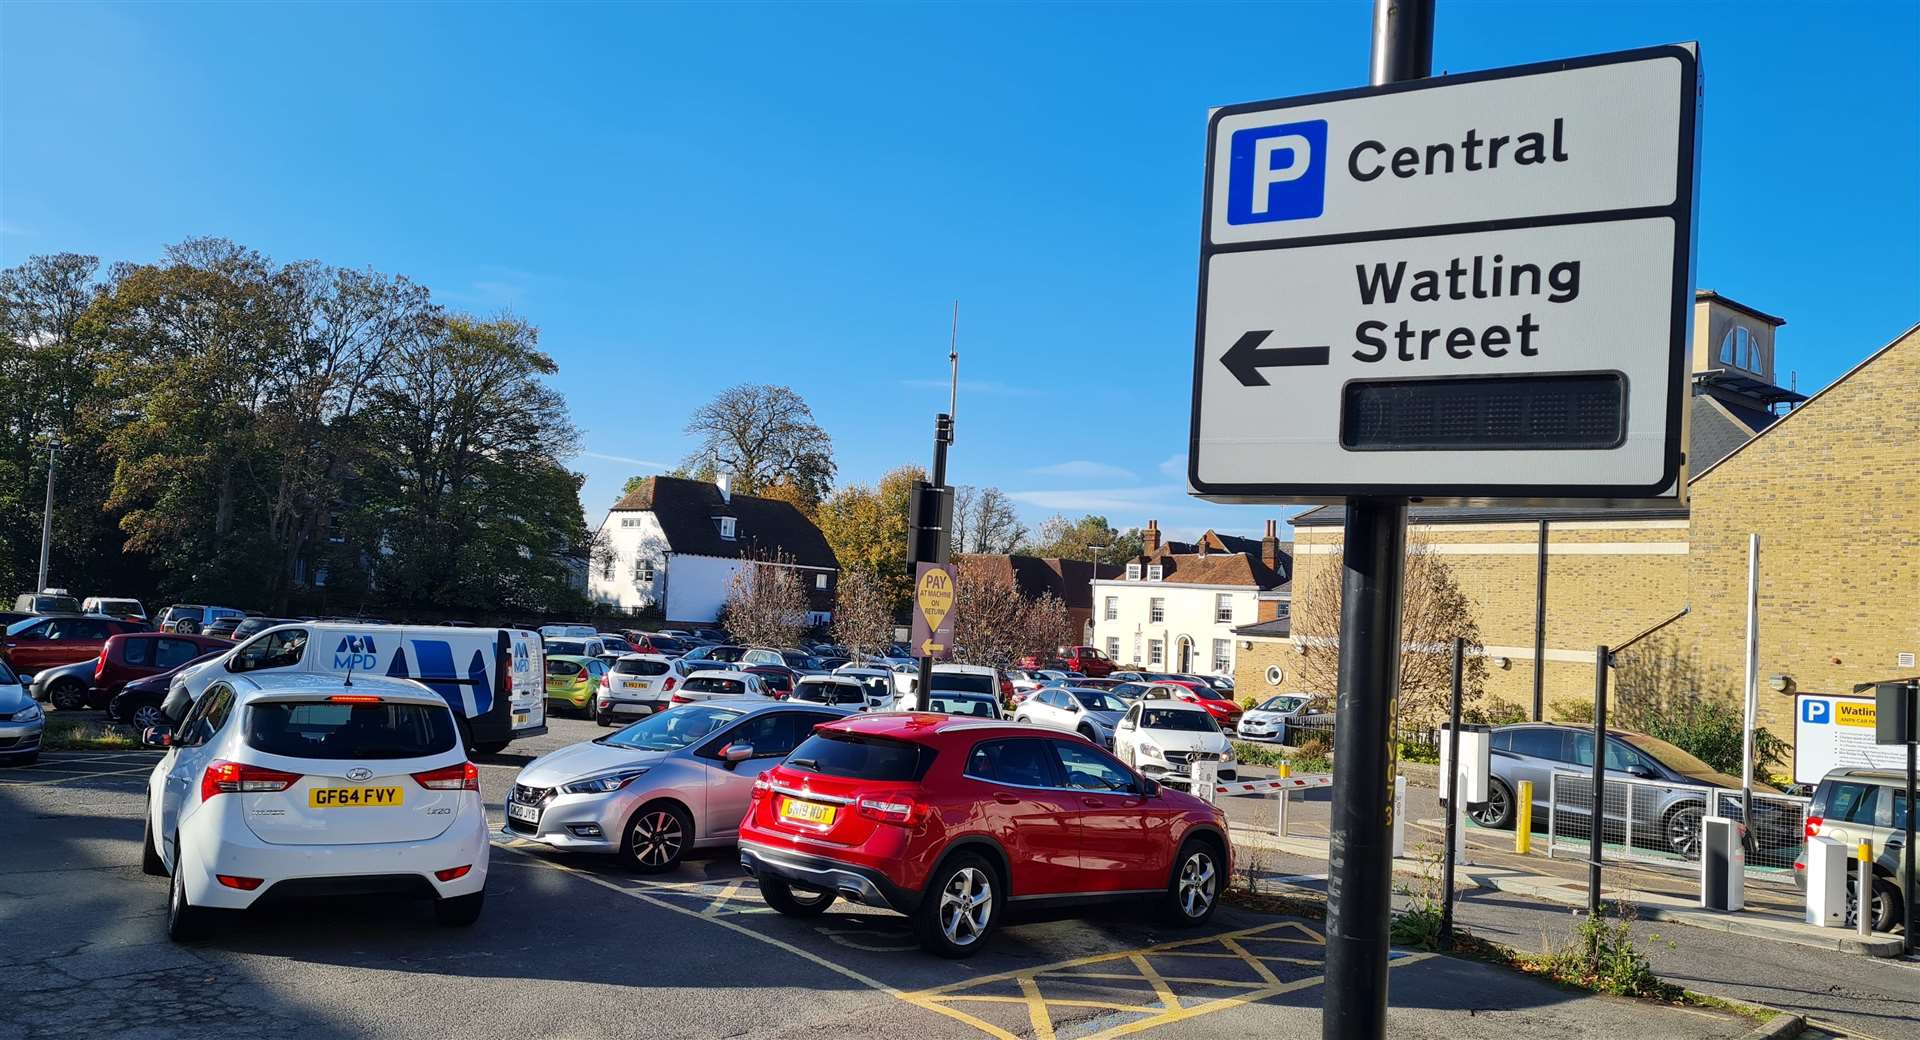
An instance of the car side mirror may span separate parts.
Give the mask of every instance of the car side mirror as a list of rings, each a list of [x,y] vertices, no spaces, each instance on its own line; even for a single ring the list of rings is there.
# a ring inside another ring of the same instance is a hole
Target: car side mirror
[[[1123,730],[1131,730],[1135,728],[1135,723],[1129,719],[1124,719],[1118,723],[1116,728]]]
[[[749,760],[753,757],[754,749],[751,743],[737,742],[728,744],[721,748],[720,753],[721,759],[730,766]]]
[[[1635,764],[1627,767],[1626,772],[1630,775],[1642,779],[1651,779],[1655,777],[1653,771],[1644,765]]]
[[[1154,798],[1158,796],[1161,790],[1161,785],[1156,781],[1150,778],[1142,777],[1142,793],[1145,798]]]

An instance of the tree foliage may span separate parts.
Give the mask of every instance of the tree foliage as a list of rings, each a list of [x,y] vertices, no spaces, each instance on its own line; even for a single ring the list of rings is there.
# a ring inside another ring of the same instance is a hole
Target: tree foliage
[[[1090,561],[1116,562],[1139,556],[1143,552],[1144,539],[1139,527],[1123,531],[1112,528],[1104,516],[1089,514],[1073,521],[1061,514],[1048,518],[1019,551],[1028,555]]]
[[[1056,647],[1075,641],[1071,616],[1064,602],[1049,593],[1028,600],[1004,571],[979,561],[962,559],[956,574],[954,658],[966,663],[1004,668],[1014,667],[1025,655],[1049,655]]]
[[[961,485],[954,488],[952,554],[1011,554],[1026,538],[1028,529],[1020,522],[1011,498],[998,487],[979,487]]]
[[[842,486],[819,505],[816,521],[843,571],[865,569],[874,574],[896,616],[909,603],[912,587],[908,541],[909,511],[913,483],[926,477],[920,467],[908,465],[889,472],[874,486],[854,484]]]
[[[118,264],[102,280],[93,257],[36,257],[0,274],[0,379],[8,443],[0,449],[0,527],[7,535],[0,576],[22,585],[16,545],[37,544],[38,509],[19,509],[19,489],[44,479],[45,434],[62,442],[55,559],[59,583],[107,594],[193,598],[283,612],[298,604],[314,611],[409,603],[501,610],[563,609],[571,605],[564,555],[586,542],[575,478],[557,462],[572,450],[573,432],[542,378],[555,370],[524,323],[447,316],[424,289],[404,278],[304,261],[285,265],[230,241],[198,237],[168,248],[155,264]],[[417,507],[432,497],[464,512],[436,529]]]
[[[731,580],[725,606],[724,625],[736,643],[781,648],[795,645],[807,628],[808,598],[798,573],[790,564],[790,557],[777,556],[769,558],[750,557]]]
[[[815,422],[810,408],[798,394],[785,386],[742,384],[727,389],[694,412],[684,431],[698,440],[698,446],[682,468],[708,479],[722,469],[733,474],[735,491],[759,496],[781,485],[797,500],[812,505],[826,498],[836,471],[830,437]]]
[[[1724,772],[1740,776],[1743,754],[1744,714],[1737,677],[1725,670],[1707,667],[1696,652],[1661,633],[1614,657],[1613,692],[1608,724],[1666,740]],[[1755,763],[1760,767],[1783,763],[1790,745],[1763,727],[1755,729]],[[1585,723],[1593,722],[1592,702],[1562,701],[1553,705],[1560,716],[1583,715]]]
[[[1466,640],[1467,650],[1463,668],[1463,705],[1474,705],[1483,694],[1487,670],[1481,637],[1471,604],[1442,557],[1423,543],[1410,542],[1405,565],[1397,723],[1402,730],[1437,725],[1446,715],[1451,688],[1451,645],[1456,636]],[[1298,673],[1305,688],[1326,692],[1337,689],[1342,565],[1338,555],[1313,571],[1304,588],[1295,590],[1291,631],[1304,652]]]
[[[831,630],[833,641],[858,657],[881,655],[893,640],[895,612],[888,591],[876,573],[867,567],[854,567],[840,572]]]

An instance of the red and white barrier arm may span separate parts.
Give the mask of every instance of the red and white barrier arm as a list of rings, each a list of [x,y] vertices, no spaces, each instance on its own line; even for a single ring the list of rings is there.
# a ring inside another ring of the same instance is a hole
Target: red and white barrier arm
[[[1332,774],[1301,774],[1295,776],[1230,783],[1215,783],[1215,794],[1268,794],[1332,786]]]

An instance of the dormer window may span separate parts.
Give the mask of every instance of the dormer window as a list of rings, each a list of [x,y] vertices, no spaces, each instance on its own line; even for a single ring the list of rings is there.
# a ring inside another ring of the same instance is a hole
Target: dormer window
[[[729,516],[716,517],[718,523],[720,536],[726,540],[734,540],[736,536],[736,518]]]
[[[1126,568],[1126,580],[1133,581],[1137,581],[1141,579],[1141,565],[1138,563],[1129,563]]]
[[[1164,577],[1164,569],[1162,564],[1150,564],[1147,568],[1146,575],[1148,581],[1161,581]]]

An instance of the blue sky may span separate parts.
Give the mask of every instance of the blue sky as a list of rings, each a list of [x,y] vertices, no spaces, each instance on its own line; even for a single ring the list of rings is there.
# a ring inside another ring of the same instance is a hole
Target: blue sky
[[[1366,77],[1369,6],[1363,3],[1208,6],[491,6],[38,5],[0,5],[0,263],[64,249],[142,261],[189,234],[226,235],[286,261],[305,257],[411,275],[451,306],[487,313],[508,307],[540,326],[583,437],[584,500],[593,523],[627,477],[683,458],[686,412],[733,382],[781,382],[801,392],[834,439],[843,479],[869,481],[901,462],[927,462],[933,413],[944,406],[948,309],[961,302],[962,389],[952,479],[1008,489],[1033,523],[1053,512],[1104,512],[1113,523],[1253,532],[1280,508],[1208,506],[1183,494],[1202,150],[1208,106],[1360,85]],[[1920,317],[1920,75],[1911,59],[1920,19],[1912,5],[1443,3],[1436,36],[1435,70],[1463,71],[1666,42],[1700,40],[1706,83],[1698,283],[1787,318],[1778,353],[1803,390],[1822,386]]]

